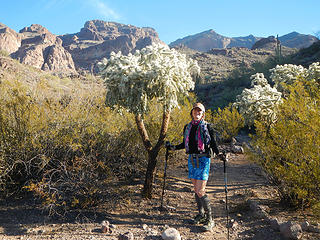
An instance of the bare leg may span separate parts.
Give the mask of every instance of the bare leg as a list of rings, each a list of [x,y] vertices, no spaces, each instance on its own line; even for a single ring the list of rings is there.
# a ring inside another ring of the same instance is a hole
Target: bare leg
[[[194,191],[199,197],[200,198],[204,196],[206,190],[205,190],[207,182],[208,181],[204,180],[191,179],[194,186]]]

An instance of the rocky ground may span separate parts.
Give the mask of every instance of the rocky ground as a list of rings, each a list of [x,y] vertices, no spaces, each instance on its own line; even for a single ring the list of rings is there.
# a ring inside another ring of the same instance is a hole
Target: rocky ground
[[[227,239],[225,189],[223,169],[223,163],[214,158],[211,167],[211,175],[208,182],[207,193],[211,199],[216,225],[212,232],[203,232],[201,226],[193,225],[190,221],[196,213],[196,206],[192,190],[192,186],[187,178],[187,170],[185,164],[180,164],[172,166],[169,161],[166,189],[164,197],[164,204],[166,211],[159,211],[162,188],[162,182],[160,176],[155,183],[155,192],[153,200],[142,200],[139,193],[142,187],[141,181],[132,182],[129,186],[125,186],[127,190],[127,196],[123,197],[121,204],[112,204],[112,200],[104,206],[100,206],[92,212],[78,212],[69,216],[64,220],[56,220],[47,218],[35,201],[29,200],[26,204],[25,200],[6,202],[2,202],[0,208],[0,239],[27,239],[31,240],[40,239],[140,239],[162,239],[161,235],[167,227],[178,229],[182,239],[187,240],[201,239],[205,240],[214,239]],[[227,167],[229,218],[232,222],[229,229],[230,239],[250,239],[265,240],[269,239],[276,240],[285,239],[281,232],[271,224],[270,219],[276,217],[281,222],[292,221],[306,224],[306,219],[310,222],[314,221],[306,212],[290,211],[280,205],[275,188],[268,183],[258,166],[248,161],[243,154],[231,154]],[[299,239],[320,239],[320,233],[302,231]],[[100,223],[104,220],[111,223],[107,232],[103,234]],[[260,206],[265,214],[258,214],[251,204]]]

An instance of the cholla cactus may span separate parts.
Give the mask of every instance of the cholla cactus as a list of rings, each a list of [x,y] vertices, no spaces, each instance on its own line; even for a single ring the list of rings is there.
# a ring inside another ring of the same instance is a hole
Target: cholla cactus
[[[307,74],[307,79],[311,81],[318,81],[316,82],[320,83],[320,62],[316,62],[311,64],[306,72]]]
[[[303,66],[299,65],[299,66],[291,64],[287,64],[283,65],[278,65],[274,68],[270,69],[271,73],[270,79],[275,83],[274,87],[278,89],[279,91],[283,91],[284,89],[282,83],[288,84],[292,84],[299,76],[305,77],[306,73],[306,69]]]
[[[241,95],[237,96],[236,102],[234,104],[235,107],[237,107],[240,113],[244,118],[246,126],[251,126],[254,124],[254,120],[263,120],[270,124],[276,121],[276,113],[275,109],[278,104],[281,103],[281,93],[277,91],[277,89],[273,88],[269,85],[267,81],[264,77],[263,73],[258,73],[251,76],[252,82],[252,89],[244,89]]]
[[[271,80],[275,83],[274,87],[275,87],[280,91],[284,92],[284,88],[283,83],[286,84],[290,85],[294,83],[298,78],[299,77],[301,77],[309,81],[315,81],[320,82],[320,64],[319,62],[315,62],[310,65],[308,69],[307,69],[300,65],[299,66],[291,64],[279,65],[278,65],[274,68],[270,70],[272,72],[271,76]]]
[[[188,90],[193,89],[194,85],[191,74],[201,72],[197,62],[191,59],[187,59],[185,55],[181,54],[165,45],[158,44],[154,44],[127,56],[122,55],[121,52],[116,53],[112,53],[109,60],[104,59],[100,64],[100,72],[105,81],[107,90],[106,97],[106,104],[111,107],[120,106],[136,114],[145,114],[148,110],[148,104],[151,99],[155,98],[164,105],[165,109],[169,111],[178,105],[179,98],[188,94]]]

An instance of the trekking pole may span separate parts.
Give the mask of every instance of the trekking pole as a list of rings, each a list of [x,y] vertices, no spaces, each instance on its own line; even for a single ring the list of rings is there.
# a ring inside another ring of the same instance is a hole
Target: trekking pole
[[[163,198],[165,189],[166,177],[167,165],[169,153],[169,148],[170,142],[166,141],[165,146],[166,146],[165,161],[164,173],[163,180],[163,186],[162,190],[161,203],[160,210],[164,210],[163,205]]]
[[[227,180],[226,163],[228,160],[228,153],[227,155],[224,151],[223,153],[223,157],[224,169],[224,179],[225,187],[225,191],[226,197],[225,195],[226,206],[226,210],[227,220],[226,224],[227,228],[227,239],[229,240],[230,235],[229,232],[229,218],[228,201],[228,197]]]

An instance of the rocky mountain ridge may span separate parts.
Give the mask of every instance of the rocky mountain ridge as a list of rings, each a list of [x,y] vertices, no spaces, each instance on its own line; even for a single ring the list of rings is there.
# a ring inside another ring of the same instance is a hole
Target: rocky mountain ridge
[[[160,40],[156,31],[152,28],[145,27],[143,28],[112,22],[107,22],[99,20],[92,20],[85,23],[83,28],[77,33],[61,35],[52,34],[49,30],[38,24],[33,24],[20,30],[18,33],[5,25],[0,23],[0,51],[5,52],[22,63],[34,66],[42,70],[55,72],[55,74],[70,75],[84,74],[88,72],[97,72],[96,64],[104,57],[108,57],[112,51],[116,52],[120,51],[125,54],[131,53],[153,43],[164,43]],[[212,30],[209,30],[204,32],[180,39],[170,44],[170,46],[179,49],[179,46],[184,46],[190,49],[195,49],[199,52],[205,52],[210,53],[210,58],[214,55],[226,57],[227,61],[239,63],[239,57],[241,64],[249,61],[249,66],[253,60],[248,58],[252,55],[259,56],[271,54],[269,52],[265,53],[247,53],[254,46],[253,51],[257,48],[269,51],[274,51],[275,42],[274,37],[262,38],[253,36],[229,38],[221,35]],[[299,48],[305,46],[318,39],[309,35],[305,35],[294,32],[280,37],[279,38],[284,49],[287,44],[291,49],[292,47]],[[246,48],[242,51],[246,52],[243,56],[235,56],[235,53],[240,52],[235,48]],[[218,63],[215,67],[219,69],[219,59],[217,59]],[[226,54],[226,49],[233,49],[228,52]]]
[[[81,73],[96,71],[96,63],[105,57],[108,57],[112,51],[116,52],[120,51],[125,54],[132,53],[137,49],[140,49],[153,43],[162,43],[154,29],[150,28],[139,28],[134,26],[111,22],[107,22],[99,20],[86,21],[83,28],[77,33],[58,36],[53,34],[41,25],[33,24],[29,27],[25,27],[18,33],[3,24],[0,24],[0,49],[8,54],[22,63],[33,66],[46,71],[70,75]]]
[[[211,29],[206,31],[179,39],[169,44],[170,47],[176,47],[180,45],[183,45],[191,49],[203,52],[206,52],[213,48],[224,48],[241,47],[245,47],[251,49],[257,41],[258,41],[264,38],[260,37],[256,37],[251,35],[244,37],[226,37],[215,32],[215,31]],[[304,48],[308,47],[319,40],[319,39],[311,35],[299,34],[301,33],[294,32],[278,37],[283,47],[284,46],[292,48]],[[271,36],[267,38],[274,37],[275,36]]]
[[[158,36],[157,32],[151,28],[139,28],[131,25],[127,25],[113,22],[106,22],[99,20],[87,21],[79,33],[60,36],[63,42],[63,45],[66,50],[71,53],[77,69],[81,69],[95,72],[96,63],[105,57],[109,57],[112,51],[116,52],[120,51],[124,54],[134,53],[136,49],[141,49],[153,43],[162,43]]]

